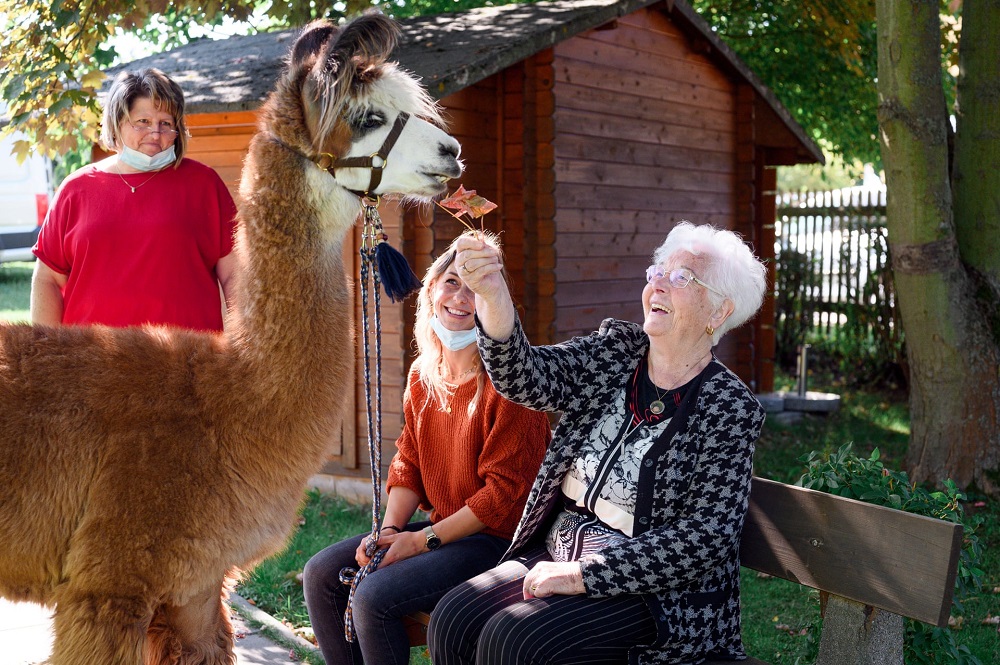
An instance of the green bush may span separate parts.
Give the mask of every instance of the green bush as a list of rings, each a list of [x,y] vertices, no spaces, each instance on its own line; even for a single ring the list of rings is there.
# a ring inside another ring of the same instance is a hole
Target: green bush
[[[982,521],[980,517],[967,514],[962,504],[965,497],[949,479],[941,491],[932,491],[911,482],[905,472],[887,469],[880,461],[880,454],[877,447],[868,458],[862,458],[852,453],[852,444],[848,443],[826,457],[813,451],[800,459],[807,465],[807,470],[796,484],[800,486],[891,508],[961,524],[964,528],[963,544],[958,567],[952,612],[953,616],[964,611],[963,601],[980,591],[985,573],[981,567],[982,545],[976,532]],[[909,665],[935,665],[946,663],[961,665],[983,665],[964,645],[958,645],[952,630],[907,620],[905,662]]]

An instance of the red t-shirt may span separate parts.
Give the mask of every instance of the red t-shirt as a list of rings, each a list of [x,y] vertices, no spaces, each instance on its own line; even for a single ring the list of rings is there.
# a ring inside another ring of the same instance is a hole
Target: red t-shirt
[[[92,165],[79,170],[63,181],[46,218],[32,252],[51,269],[68,277],[64,292],[64,324],[101,324],[124,327],[147,323],[171,325],[199,330],[222,330],[222,306],[215,265],[232,250],[236,208],[231,196],[216,171],[198,162],[184,158],[178,168],[169,167],[153,175],[148,173],[124,174],[101,172]]]

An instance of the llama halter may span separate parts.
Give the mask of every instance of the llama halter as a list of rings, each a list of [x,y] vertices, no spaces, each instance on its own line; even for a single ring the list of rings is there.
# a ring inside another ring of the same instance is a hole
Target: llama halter
[[[340,168],[370,168],[370,173],[369,185],[365,191],[353,190],[348,190],[364,199],[373,197],[375,191],[381,182],[382,174],[387,162],[388,156],[399,137],[410,116],[408,112],[400,112],[397,117],[389,133],[378,151],[368,156],[339,158],[329,153],[322,153],[310,159],[319,166],[327,171],[336,179],[336,170]]]

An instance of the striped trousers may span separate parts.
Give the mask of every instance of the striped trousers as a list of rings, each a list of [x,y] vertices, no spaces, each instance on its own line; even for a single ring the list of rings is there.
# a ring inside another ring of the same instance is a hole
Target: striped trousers
[[[536,562],[550,559],[543,546],[522,557],[508,561],[455,587],[441,599],[432,614],[428,632],[428,645],[433,665],[573,665],[627,663],[628,650],[634,646],[653,643],[657,628],[641,595],[628,594],[606,598],[591,598],[581,595],[523,599],[521,580]]]

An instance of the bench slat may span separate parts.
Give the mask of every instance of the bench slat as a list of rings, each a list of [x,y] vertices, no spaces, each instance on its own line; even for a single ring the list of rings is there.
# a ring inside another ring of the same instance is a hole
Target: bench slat
[[[403,617],[403,624],[409,638],[411,647],[420,646],[427,644],[427,627],[429,623],[430,615],[424,612],[417,612]]]
[[[962,539],[962,525],[955,524],[755,477],[753,481],[749,510],[741,541],[741,565],[756,570],[939,626],[947,625]]]

